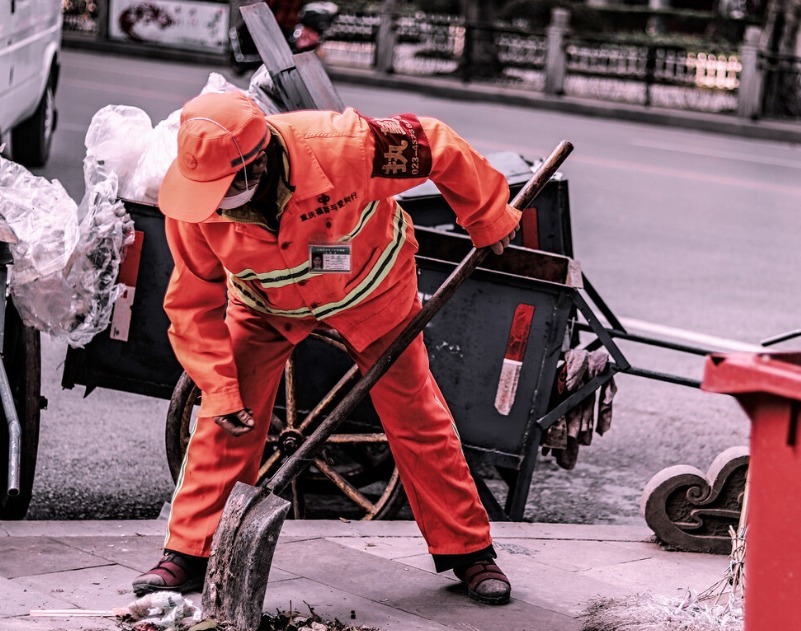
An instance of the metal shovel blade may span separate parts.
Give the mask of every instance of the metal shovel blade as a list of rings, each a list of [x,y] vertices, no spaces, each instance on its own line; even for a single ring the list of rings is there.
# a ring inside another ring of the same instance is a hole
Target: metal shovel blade
[[[226,504],[220,524],[215,533],[202,598],[202,608],[206,615],[216,620],[231,624],[239,631],[257,631],[261,621],[263,598],[254,598],[248,596],[265,594],[274,551],[284,522],[291,506],[290,502],[274,494],[267,487],[256,487],[238,482],[234,487]]]

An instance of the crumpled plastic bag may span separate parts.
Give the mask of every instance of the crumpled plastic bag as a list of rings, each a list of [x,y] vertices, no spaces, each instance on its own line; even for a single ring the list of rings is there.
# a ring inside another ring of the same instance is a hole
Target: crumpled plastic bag
[[[133,166],[132,173],[128,186],[120,188],[120,197],[129,200],[156,204],[161,183],[169,167],[177,155],[177,135],[180,124],[180,109],[174,111],[150,130],[144,149],[139,155]],[[239,90],[219,73],[211,73],[200,93]]]
[[[189,599],[177,592],[167,591],[162,591],[146,595],[132,602],[124,608],[118,608],[113,610],[124,629],[139,631],[199,631],[204,628],[216,628],[212,626],[204,625],[202,611]]]
[[[132,221],[117,197],[117,177],[95,162],[84,163],[86,193],[79,207],[67,194],[59,182],[35,176],[16,163],[0,158],[0,215],[14,232],[17,242],[10,245],[13,261],[9,277],[10,292],[15,306],[26,325],[65,341],[75,348],[83,346],[108,326],[113,304],[123,288],[115,283],[124,249],[134,238]]]
[[[22,166],[0,156],[0,221],[3,240],[12,242],[11,251],[16,263],[14,270],[19,282],[28,283],[39,277],[50,275],[66,267],[79,240],[79,230],[76,204],[57,180],[50,182],[43,178],[35,176]]]

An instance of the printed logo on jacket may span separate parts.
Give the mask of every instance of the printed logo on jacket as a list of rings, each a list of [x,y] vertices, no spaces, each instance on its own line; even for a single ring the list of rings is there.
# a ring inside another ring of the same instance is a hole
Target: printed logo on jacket
[[[320,195],[316,200],[320,205],[312,211],[300,215],[300,219],[304,221],[327,214],[340,209],[357,199],[357,192],[353,193],[331,203],[331,197],[325,194]]]

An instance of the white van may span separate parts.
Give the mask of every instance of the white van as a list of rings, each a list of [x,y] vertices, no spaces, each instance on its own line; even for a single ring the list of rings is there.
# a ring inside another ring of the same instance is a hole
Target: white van
[[[28,167],[44,166],[49,156],[52,138],[56,125],[55,92],[59,78],[62,22],[61,3],[54,0],[1,0],[0,5],[0,144],[10,143],[10,157],[15,161]]]

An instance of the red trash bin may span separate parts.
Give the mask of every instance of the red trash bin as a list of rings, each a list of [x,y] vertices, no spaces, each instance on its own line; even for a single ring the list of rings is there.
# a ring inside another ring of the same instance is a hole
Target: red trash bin
[[[801,437],[799,433],[799,411],[801,407],[801,352],[711,355],[706,358],[702,389],[709,391],[734,395],[748,415],[752,423],[750,446],[748,506],[745,565],[745,631],[801,630],[801,553],[797,544],[801,534]]]

